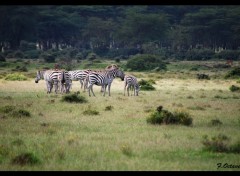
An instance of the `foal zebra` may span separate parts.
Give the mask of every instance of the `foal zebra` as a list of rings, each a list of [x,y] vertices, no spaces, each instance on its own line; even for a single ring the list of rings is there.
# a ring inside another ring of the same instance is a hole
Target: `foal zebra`
[[[124,80],[124,95],[125,97],[126,85],[127,87],[127,92],[129,97],[129,90],[132,86],[134,92],[134,96],[138,96],[138,95],[140,88],[140,87],[137,81],[137,78],[131,75],[125,75]]]
[[[44,70],[42,71],[37,71],[37,74],[35,79],[35,83],[38,83],[39,80],[44,79],[46,83],[47,89],[47,93],[49,93],[50,94],[54,84],[55,89],[55,93],[57,93],[58,89],[59,75],[60,71],[50,70]]]
[[[100,86],[102,86],[104,90],[103,91],[103,96],[105,96],[106,88],[108,85],[108,92],[110,97],[110,90],[111,84],[114,78],[117,77],[121,78],[123,82],[125,75],[123,71],[118,69],[119,68],[115,68],[115,69],[100,71],[101,72],[94,71],[90,72],[86,78],[86,81],[88,81],[88,88],[89,96],[91,96],[90,91],[92,92],[93,96],[95,96],[94,92],[93,91],[93,86],[94,84]]]

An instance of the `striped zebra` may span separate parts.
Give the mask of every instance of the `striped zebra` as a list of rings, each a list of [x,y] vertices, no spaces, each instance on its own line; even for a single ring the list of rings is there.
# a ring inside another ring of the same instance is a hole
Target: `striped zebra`
[[[125,75],[124,80],[124,95],[125,97],[126,86],[127,88],[127,92],[129,97],[129,89],[130,89],[132,88],[134,92],[134,96],[138,96],[138,95],[140,88],[139,84],[138,83],[137,78],[131,75]]]
[[[69,71],[70,77],[71,75],[71,80],[74,81],[75,81],[79,80],[81,85],[81,90],[84,85],[84,92],[86,88],[86,84],[85,86],[84,81],[86,77],[89,73],[91,70],[87,69],[89,70],[79,70]]]
[[[47,93],[49,93],[50,94],[52,90],[54,84],[55,89],[55,93],[57,93],[58,89],[58,85],[59,79],[58,80],[60,72],[61,71],[55,70],[44,70],[42,71],[37,71],[37,74],[35,79],[35,83],[38,83],[39,80],[44,79],[46,83],[47,89]]]
[[[115,69],[106,70],[102,71],[94,71],[90,72],[86,78],[86,79],[88,82],[88,88],[89,96],[91,96],[90,91],[92,92],[93,96],[95,96],[94,92],[93,91],[93,86],[94,84],[98,86],[102,86],[104,90],[103,92],[103,96],[105,96],[105,94],[107,86],[108,86],[108,92],[110,97],[110,90],[111,84],[114,78],[117,77],[121,78],[123,82],[125,75],[123,71],[118,69],[119,68],[115,68]]]
[[[70,92],[70,88],[72,83],[71,76],[69,73],[69,71],[66,71],[62,70],[58,76],[58,78],[60,85],[60,89],[61,93],[68,93]]]

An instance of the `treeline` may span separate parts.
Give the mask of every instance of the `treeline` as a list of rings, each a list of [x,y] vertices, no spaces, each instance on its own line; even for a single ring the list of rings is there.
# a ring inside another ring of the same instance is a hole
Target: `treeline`
[[[41,56],[48,59],[52,57],[62,56],[73,57],[79,59],[84,59],[88,57],[93,59],[98,56],[108,58],[127,58],[131,55],[140,54],[148,54],[159,55],[165,58],[188,59],[196,60],[203,59],[210,59],[214,57],[226,59],[229,58],[235,60],[239,59],[240,33],[240,6],[225,6],[207,5],[203,6],[191,5],[171,5],[167,6],[161,5],[102,5],[93,5],[89,6],[83,5],[76,6],[66,5],[44,5],[40,6],[36,5],[16,6],[13,5],[9,6],[0,6],[0,47],[5,57],[34,58]]]

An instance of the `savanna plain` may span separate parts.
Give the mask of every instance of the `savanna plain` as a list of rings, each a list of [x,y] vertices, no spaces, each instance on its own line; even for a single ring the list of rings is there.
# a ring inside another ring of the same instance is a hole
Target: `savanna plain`
[[[239,143],[240,115],[240,93],[228,90],[231,85],[240,85],[236,79],[224,79],[224,75],[232,68],[219,68],[201,67],[197,70],[191,69],[202,62],[169,62],[167,71],[151,72],[137,72],[125,71],[126,74],[134,74],[138,80],[154,80],[155,91],[146,91],[140,90],[139,96],[123,96],[124,84],[118,77],[114,79],[111,89],[111,96],[102,96],[99,86],[93,86],[96,97],[89,97],[87,92],[83,92],[78,81],[73,81],[72,89],[70,94],[76,93],[86,98],[87,103],[70,103],[62,101],[65,94],[46,93],[45,81],[41,80],[37,85],[34,81],[38,64],[30,60],[28,72],[24,73],[29,79],[22,81],[10,81],[3,79],[7,72],[12,72],[10,67],[1,67],[0,92],[0,108],[6,110],[0,112],[0,171],[15,171],[19,170],[30,171],[63,171],[67,170],[82,171],[240,171],[240,169],[229,165],[240,166],[240,160],[239,153],[225,152],[215,152],[206,150],[203,141],[206,136],[210,139],[220,135],[229,138],[227,145]],[[168,124],[148,124],[146,118],[159,106],[171,112],[181,110],[190,114],[192,121],[191,126]],[[29,115],[19,117],[6,114],[7,107]],[[209,80],[200,80],[196,78],[196,73],[204,73],[210,76]],[[213,125],[213,120],[220,122],[219,125]],[[208,61],[210,65],[216,63]],[[6,62],[12,63],[18,64],[12,61]],[[240,64],[235,62],[235,66]],[[84,113],[89,111],[94,113]]]

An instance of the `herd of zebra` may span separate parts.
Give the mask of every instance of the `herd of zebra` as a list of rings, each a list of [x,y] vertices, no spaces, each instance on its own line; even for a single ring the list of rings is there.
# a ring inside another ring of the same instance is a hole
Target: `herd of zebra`
[[[81,86],[84,90],[88,89],[88,93],[90,97],[91,95],[91,91],[93,96],[96,96],[95,95],[93,91],[93,85],[101,86],[101,92],[103,92],[103,96],[105,96],[107,86],[108,88],[108,93],[110,97],[110,90],[112,82],[115,77],[121,78],[122,81],[124,81],[124,95],[125,97],[125,92],[127,87],[127,92],[129,97],[129,90],[132,89],[134,93],[133,96],[138,96],[138,95],[140,88],[136,77],[132,75],[125,75],[123,71],[116,65],[110,65],[105,68],[105,70],[100,70],[96,71],[88,69],[84,70],[76,70],[72,71],[60,70],[54,69],[56,70],[42,70],[37,71],[37,74],[35,79],[35,83],[38,83],[39,80],[44,79],[46,83],[47,89],[47,93],[51,93],[53,87],[53,85],[55,89],[55,93],[58,93],[59,90],[62,93],[69,93],[72,86],[72,81],[80,81]]]

